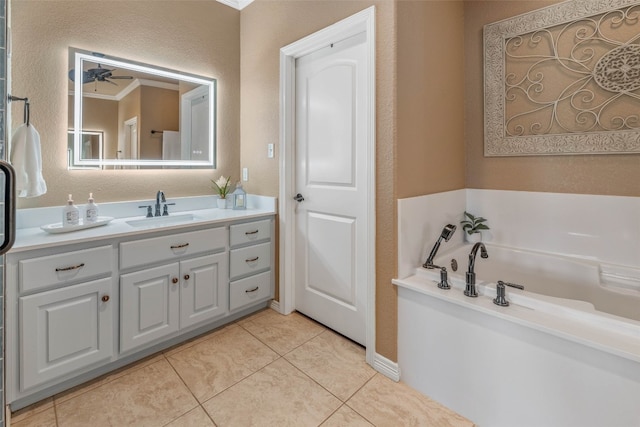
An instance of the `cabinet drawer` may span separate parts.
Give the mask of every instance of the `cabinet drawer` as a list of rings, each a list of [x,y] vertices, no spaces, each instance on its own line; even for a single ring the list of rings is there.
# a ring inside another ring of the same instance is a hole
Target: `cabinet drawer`
[[[270,268],[271,262],[271,242],[255,245],[239,249],[230,250],[230,278],[233,279],[249,274],[262,271]]]
[[[113,246],[103,246],[84,250],[69,252],[48,256],[19,261],[20,292],[24,293],[72,281],[83,280],[111,273]]]
[[[263,221],[258,221],[230,226],[230,244],[232,247],[248,243],[255,242],[266,239],[270,239],[271,235],[271,220],[261,220]]]
[[[176,259],[205,252],[225,249],[227,245],[228,235],[226,227],[215,228],[191,232],[180,233],[159,237],[120,243],[120,268],[122,269]]]
[[[271,272],[269,271],[264,273],[259,274],[243,279],[231,282],[230,287],[230,309],[231,311],[272,297]]]

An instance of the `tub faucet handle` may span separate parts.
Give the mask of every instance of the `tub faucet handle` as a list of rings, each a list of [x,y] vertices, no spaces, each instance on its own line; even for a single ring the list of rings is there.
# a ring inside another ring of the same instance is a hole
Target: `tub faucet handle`
[[[501,306],[509,306],[509,301],[506,300],[505,295],[505,282],[501,281],[497,281],[496,289],[497,295],[495,299],[493,299],[494,304]]]
[[[448,275],[447,271],[445,267],[441,267],[440,276],[441,280],[438,284],[438,288],[446,290],[452,289],[449,283],[448,282]]]

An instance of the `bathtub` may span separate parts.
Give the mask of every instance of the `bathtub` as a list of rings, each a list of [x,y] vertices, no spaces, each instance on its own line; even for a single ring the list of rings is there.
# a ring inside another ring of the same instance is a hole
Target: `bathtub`
[[[640,425],[640,270],[632,267],[602,264],[593,259],[573,257],[486,244],[489,259],[476,258],[475,267],[478,298],[470,298],[463,295],[471,245],[464,245],[442,253],[433,262],[447,268],[452,289],[442,290],[437,287],[440,277],[439,270],[419,268],[411,276],[393,281],[398,287],[398,363],[403,381],[475,422],[479,426],[561,426],[600,426],[623,427]],[[524,285],[525,290],[506,287],[508,307],[493,305],[498,280]]]
[[[527,306],[536,303],[536,298],[541,295],[575,301],[573,302],[548,299],[538,299],[552,304],[578,306],[585,311],[596,311],[634,320],[640,321],[640,269],[599,263],[595,260],[586,259],[506,247],[486,243],[489,258],[483,260],[478,252],[475,264],[476,282],[480,284],[484,292],[495,296],[495,285],[498,280],[519,284],[525,287],[524,293],[513,288],[507,288],[517,303]],[[434,260],[435,265],[447,267],[449,276],[464,283],[472,245],[464,245],[454,250],[441,255]],[[548,308],[547,304],[535,305],[540,309]],[[416,274],[423,274],[428,271],[420,268]],[[457,264],[457,271],[453,271],[452,264]]]

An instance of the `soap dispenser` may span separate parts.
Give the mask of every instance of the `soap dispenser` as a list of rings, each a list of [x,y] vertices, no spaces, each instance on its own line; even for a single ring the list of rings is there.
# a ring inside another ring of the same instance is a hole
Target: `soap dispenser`
[[[90,193],[87,204],[85,208],[85,223],[95,223],[98,219],[98,206],[94,203],[93,193]]]
[[[62,220],[63,227],[74,226],[79,224],[79,210],[74,204],[71,193],[69,194],[67,204],[63,209],[63,222]]]

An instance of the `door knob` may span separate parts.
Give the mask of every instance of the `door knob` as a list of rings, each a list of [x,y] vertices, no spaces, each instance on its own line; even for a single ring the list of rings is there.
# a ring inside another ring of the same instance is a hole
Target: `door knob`
[[[299,193],[293,198],[296,202],[301,202],[305,200],[303,196]]]
[[[190,275],[189,274],[185,274],[184,277],[185,280],[189,280],[190,279]]]
[[[172,283],[175,284],[179,282],[179,279],[177,277],[173,277],[175,278],[172,278]]]

